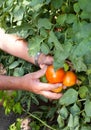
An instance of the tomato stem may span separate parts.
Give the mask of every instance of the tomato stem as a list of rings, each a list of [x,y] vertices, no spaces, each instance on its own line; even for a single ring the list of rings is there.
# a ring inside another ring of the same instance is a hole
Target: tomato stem
[[[28,117],[32,117],[36,119],[40,122],[45,126],[51,130],[56,130],[56,129],[50,126],[39,118],[33,114],[29,112],[26,113],[30,116]],[[25,111],[27,110],[23,109],[24,112],[27,112]]]

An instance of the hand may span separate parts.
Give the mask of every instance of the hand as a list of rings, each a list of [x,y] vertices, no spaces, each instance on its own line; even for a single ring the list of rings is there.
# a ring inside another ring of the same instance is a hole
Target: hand
[[[45,74],[47,67],[46,66],[44,67],[40,70],[36,72],[28,74],[26,74],[26,75],[22,77],[23,89],[25,89],[25,90],[33,92],[37,94],[40,94],[46,97],[46,98],[53,99],[58,99],[63,95],[61,93],[57,94],[59,93],[55,93],[51,92],[51,90],[56,88],[62,85],[63,84],[57,83],[59,84],[54,84],[44,83],[40,82],[39,78]]]
[[[53,57],[49,55],[44,55],[46,54],[41,53],[38,59],[38,63],[40,68],[42,68],[46,65],[50,65],[53,64]]]

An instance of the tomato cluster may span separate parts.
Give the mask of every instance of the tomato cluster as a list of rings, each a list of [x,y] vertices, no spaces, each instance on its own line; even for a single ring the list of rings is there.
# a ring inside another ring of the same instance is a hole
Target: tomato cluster
[[[61,83],[64,85],[62,86],[61,86],[56,89],[52,90],[53,92],[57,92],[57,93],[62,91],[62,90],[64,86],[69,87],[70,87],[76,84],[77,80],[77,78],[76,74],[72,71],[67,71],[65,72],[63,68],[61,68],[55,71],[53,65],[49,65],[51,66],[48,66],[46,73],[46,79],[47,79],[49,83],[54,83],[52,84],[57,83]]]

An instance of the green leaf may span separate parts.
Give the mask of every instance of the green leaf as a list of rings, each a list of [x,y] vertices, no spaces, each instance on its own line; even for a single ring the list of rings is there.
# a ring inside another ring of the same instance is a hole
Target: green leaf
[[[44,0],[32,0],[30,3],[30,7],[31,5],[34,11],[38,11],[44,4],[44,2],[43,4]]]
[[[81,18],[84,19],[90,19],[91,21],[91,14],[90,16],[91,13],[84,11],[82,11],[82,13],[80,15]]]
[[[76,19],[76,15],[72,14],[68,14],[67,16],[66,23],[70,24],[75,22],[77,18]]]
[[[53,107],[49,109],[51,110],[47,113],[46,118],[50,118],[54,116],[54,114],[56,111],[57,110],[56,107]]]
[[[79,116],[76,115],[74,118],[74,126],[75,130],[79,130],[80,122],[79,123],[80,119],[79,121]]]
[[[18,76],[16,77],[20,76],[23,76],[24,74],[24,69],[22,67],[18,67],[14,69],[13,76]]]
[[[45,1],[43,0],[31,0],[30,5],[33,6],[40,4],[41,4]]]
[[[54,32],[52,31],[50,31],[49,36],[48,42],[50,43],[54,43],[55,48],[58,50],[63,50],[63,48],[61,44],[58,40]]]
[[[14,61],[13,63],[9,65],[9,69],[13,69],[17,67],[20,63],[18,61]]]
[[[91,117],[91,111],[90,113],[91,109],[91,101],[90,100],[86,100],[85,105],[85,111],[87,116]]]
[[[71,114],[74,116],[78,114],[79,114],[80,110],[80,109],[75,103],[70,109]]]
[[[81,130],[91,130],[91,126],[83,126],[82,125]]]
[[[53,0],[51,2],[51,3],[54,8],[57,9],[61,7],[63,3],[63,0],[55,0],[57,1]]]
[[[38,27],[39,29],[43,27],[46,29],[51,29],[52,23],[48,20],[50,19],[44,18],[40,18],[38,21]]]
[[[13,107],[13,111],[17,113],[21,114],[22,110],[22,108],[20,104],[20,102],[16,103]]]
[[[74,119],[72,114],[71,113],[68,121],[68,127],[71,128],[69,129],[74,128]]]
[[[72,30],[73,28],[73,35],[72,36],[75,41],[79,43],[81,43],[77,45],[83,44],[83,47],[85,43],[85,45],[89,43],[87,42],[90,42],[91,38],[90,40],[91,32],[91,23],[87,23],[86,21],[83,21],[81,22],[77,23],[79,22],[74,22],[73,26]],[[88,44],[87,47],[88,49]]]
[[[74,52],[74,56],[83,56],[89,52],[90,50],[91,52],[91,39],[87,38],[89,39],[85,39],[81,41],[75,49]]]
[[[33,56],[35,56],[39,51],[40,53],[40,44],[43,42],[44,38],[40,36],[34,36],[36,37],[31,37],[33,38],[29,39],[29,45],[28,43],[29,50],[29,54]]]
[[[78,97],[78,92],[72,88],[71,88],[67,90],[62,97],[61,99],[60,97],[59,104],[62,105],[66,105],[67,106],[76,102]]]
[[[23,19],[24,12],[24,8],[22,6],[18,5],[16,6],[15,7],[13,11],[12,16],[13,18],[14,16],[13,22],[19,21]]]
[[[77,14],[80,10],[80,8],[78,3],[75,3],[73,7],[74,7],[74,10]]]
[[[41,52],[42,52],[47,55],[48,54],[50,53],[50,50],[47,44],[46,43],[42,43],[41,46]]]
[[[82,57],[78,57],[78,58],[73,56],[74,54],[71,56],[73,57],[70,57],[74,67],[76,71],[80,72],[83,71],[87,71],[87,67],[85,63],[84,62]]]
[[[5,1],[1,0],[0,1],[0,8],[2,6]]]
[[[81,86],[79,89],[78,93],[79,93],[80,98],[86,98],[88,92],[88,88],[85,86]]]
[[[79,0],[78,2],[81,9],[83,10],[91,13],[91,1],[89,0]]]
[[[64,122],[63,118],[59,115],[57,119],[57,121],[59,125],[60,129],[61,128],[64,126]]]
[[[45,28],[41,28],[40,31],[40,36],[47,38],[48,36],[48,32]]]
[[[58,16],[56,21],[57,21],[58,24],[61,25],[59,24],[64,25],[65,22],[67,18],[67,14],[62,14]]]
[[[68,117],[68,111],[66,107],[64,106],[60,109],[59,113],[62,118],[65,119]]]
[[[87,64],[91,64],[91,51],[89,52],[86,54],[85,54],[84,58],[84,62]]]
[[[48,83],[48,82],[45,75],[41,77],[40,76],[40,81],[44,83]]]
[[[64,66],[64,64],[65,60],[69,57],[72,46],[73,45],[69,42],[65,42],[63,46],[62,44],[62,50],[58,50],[60,51],[56,50],[54,52],[54,64],[55,68],[59,68]]]

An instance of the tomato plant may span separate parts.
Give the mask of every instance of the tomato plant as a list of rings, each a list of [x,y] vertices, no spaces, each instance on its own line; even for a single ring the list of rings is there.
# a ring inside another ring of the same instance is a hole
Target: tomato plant
[[[66,61],[70,61],[70,67],[76,72],[77,78],[82,83],[78,84],[75,84],[75,86],[63,91],[63,96],[59,100],[50,102],[46,99],[38,95],[26,92],[18,91],[16,93],[17,96],[13,96],[11,103],[6,97],[5,100],[5,106],[6,112],[10,112],[12,109],[17,112],[21,111],[21,106],[26,108],[24,112],[28,114],[27,111],[31,110],[31,105],[36,104],[39,109],[34,112],[33,111],[34,117],[40,117],[33,120],[32,127],[36,129],[46,129],[50,124],[51,128],[48,129],[61,130],[90,130],[91,128],[91,69],[91,1],[89,0],[48,0],[8,0],[0,1],[0,27],[4,28],[7,33],[14,33],[24,38],[28,41],[29,55],[35,56],[37,52],[41,51],[45,54],[49,54],[53,56],[54,60],[53,64],[56,71],[57,69],[63,68]],[[33,72],[38,68],[22,60],[7,54],[0,51],[0,61],[4,66],[7,72],[7,75],[21,76],[29,72]],[[0,96],[0,100],[2,100],[2,97],[5,97],[6,93],[5,94],[1,92]],[[39,104],[42,100],[45,104]],[[40,122],[39,118],[44,120]],[[20,105],[14,105],[18,103],[17,100]],[[15,109],[18,107],[20,109]],[[15,106],[15,108],[11,107]],[[9,101],[9,106],[8,104]]]

